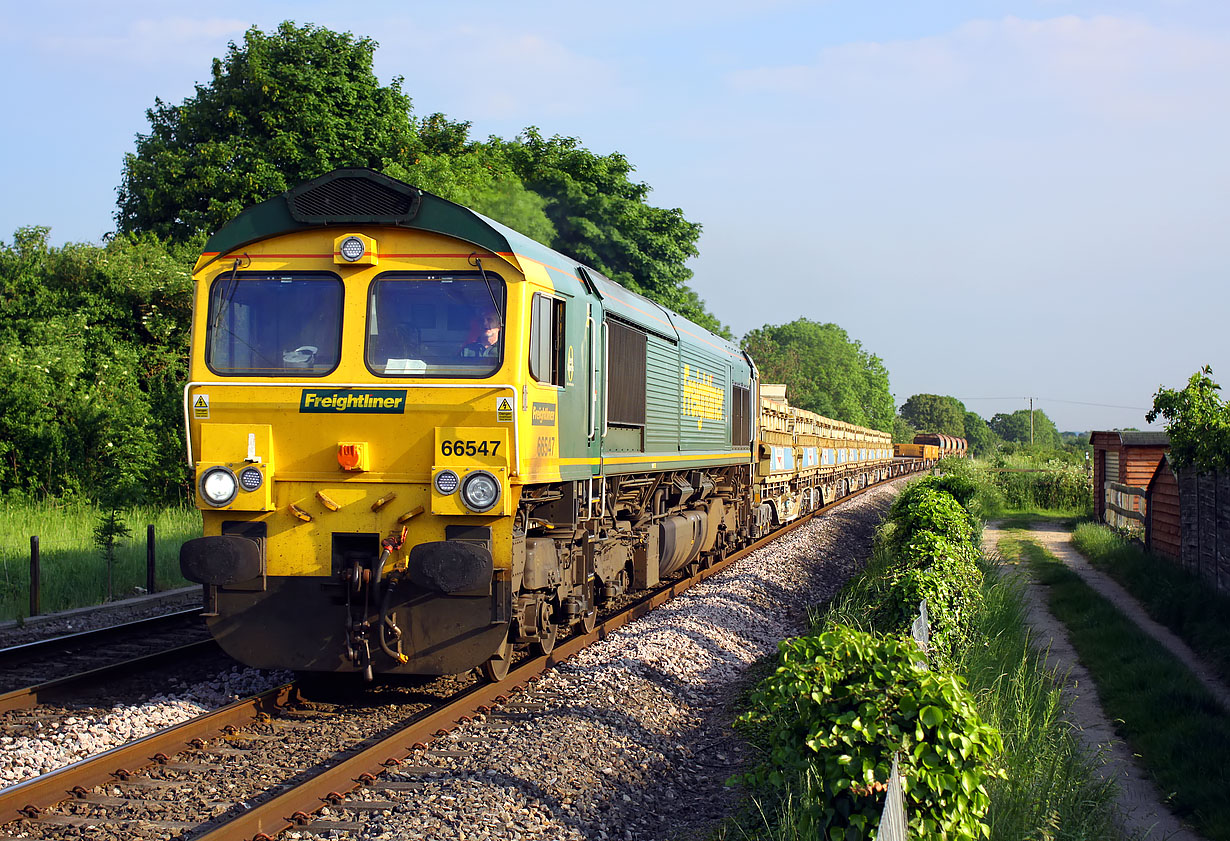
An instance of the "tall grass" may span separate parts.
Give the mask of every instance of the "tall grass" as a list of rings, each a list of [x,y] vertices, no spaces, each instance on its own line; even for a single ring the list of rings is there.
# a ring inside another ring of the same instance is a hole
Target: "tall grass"
[[[1096,568],[1108,574],[1137,599],[1152,618],[1175,633],[1218,673],[1223,681],[1230,683],[1230,597],[1212,590],[1210,583],[1175,563],[1147,552],[1136,544],[1126,540],[1104,525],[1085,523],[1076,527],[1073,536],[1074,545]]]
[[[93,531],[102,513],[98,508],[82,505],[60,506],[49,503],[10,503],[0,506],[0,620],[23,617],[29,614],[30,536],[40,537],[41,609],[43,613],[103,603],[107,598],[107,566],[93,542]],[[155,524],[156,582],[159,590],[187,585],[179,572],[178,549],[184,541],[201,535],[201,516],[195,508],[138,508],[123,513],[123,519],[133,536],[117,548],[112,584],[114,597],[127,595],[146,584],[146,525]]]
[[[1039,656],[1030,648],[1021,583],[1017,577],[1002,573],[989,575],[981,612],[977,621],[977,643],[964,652],[957,667],[978,699],[979,713],[1003,735],[1004,745],[1002,764],[1009,774],[992,785],[989,818],[992,840],[1011,841],[1028,838],[1075,839],[1117,839],[1121,836],[1114,822],[1115,785],[1097,775],[1098,758],[1085,752],[1074,736],[1065,700]]]

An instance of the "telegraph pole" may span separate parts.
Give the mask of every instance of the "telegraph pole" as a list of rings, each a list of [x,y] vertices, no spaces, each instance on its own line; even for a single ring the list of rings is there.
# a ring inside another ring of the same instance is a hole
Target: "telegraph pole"
[[[1034,402],[1034,398],[1029,398],[1030,408],[1030,445],[1033,446],[1034,442],[1034,410],[1033,406]]]

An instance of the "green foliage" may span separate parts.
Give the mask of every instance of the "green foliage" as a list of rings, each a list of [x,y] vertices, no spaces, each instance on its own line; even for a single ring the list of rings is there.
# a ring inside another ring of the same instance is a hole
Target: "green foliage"
[[[991,430],[1003,440],[1024,444],[1031,444],[1031,411],[1023,409],[1010,414],[998,413],[991,420],[989,424]],[[1053,421],[1040,408],[1032,411],[1032,441],[1034,445],[1047,448],[1061,448],[1063,444],[1062,439]]]
[[[1002,493],[977,462],[971,459],[950,457],[941,460],[936,467],[938,474],[937,478],[943,478],[945,483],[937,486],[953,494],[970,513],[976,526],[979,530],[982,521],[998,517],[1003,513],[1004,501]],[[971,487],[973,492],[969,493]]]
[[[1002,493],[1006,506],[1016,509],[1038,508],[1057,511],[1089,512],[1092,506],[1092,477],[1084,465],[1061,457],[1039,458],[1024,456],[1003,455],[995,459],[992,465],[996,470],[986,473]]]
[[[214,59],[210,84],[196,86],[195,94],[176,107],[157,99],[147,114],[151,132],[138,136],[136,153],[126,155],[116,217],[120,232],[148,231],[181,241],[200,231],[215,231],[245,208],[340,166],[382,168],[389,163],[409,158],[415,147],[409,99],[402,91],[400,77],[388,86],[380,85],[371,67],[376,41],[309,25],[299,27],[288,21],[271,34],[252,26],[240,46],[232,42],[224,59]]]
[[[894,443],[912,443],[917,430],[901,417],[897,416],[893,418],[892,439]]]
[[[964,437],[965,406],[953,397],[922,393],[914,395],[907,399],[900,409],[900,416],[915,428],[921,431],[947,434],[956,437]]]
[[[1153,407],[1145,417],[1148,422],[1153,424],[1160,416],[1166,420],[1166,430],[1170,439],[1170,458],[1176,466],[1194,465],[1201,470],[1215,470],[1230,467],[1230,404],[1218,396],[1220,385],[1213,381],[1211,367],[1206,365],[1190,377],[1187,386],[1180,390],[1160,387],[1154,397]]]
[[[127,506],[141,499],[166,500],[178,498],[187,480],[182,430],[181,389],[185,379],[191,306],[191,282],[186,268],[200,243],[166,247],[151,235],[115,237],[103,247],[73,243],[56,249],[47,245],[47,228],[19,229],[11,246],[0,241],[0,490],[33,495],[92,499],[110,506]]]
[[[100,557],[106,562],[107,576],[107,599],[111,600],[114,596],[114,589],[113,585],[116,550],[118,542],[130,538],[133,533],[120,518],[119,512],[114,508],[110,508],[100,518],[93,532],[93,540],[95,545],[99,550]]]
[[[877,539],[878,562],[869,567],[868,573],[851,585],[845,597],[858,606],[870,628],[881,633],[908,635],[922,600],[927,599],[932,652],[941,662],[950,660],[971,643],[971,621],[979,606],[983,576],[977,561],[979,553],[975,542],[979,528],[965,507],[943,487],[949,485],[972,502],[975,491],[968,480],[959,476],[928,477],[913,483],[895,499],[888,521]],[[848,617],[850,604],[841,608]]]
[[[984,818],[989,802],[986,783],[996,776],[992,762],[1002,747],[999,734],[980,719],[972,696],[957,677],[934,672],[921,665],[922,654],[912,642],[868,634],[845,626],[816,635],[782,642],[778,670],[753,694],[751,711],[740,717],[739,724],[763,737],[769,749],[768,761],[746,778],[752,785],[783,786],[799,773],[813,768],[818,786],[800,813],[803,837],[866,838],[878,824],[894,752],[899,752],[911,836],[977,839],[988,835]]]
[[[997,449],[1001,442],[999,438],[982,417],[973,412],[966,411],[964,415],[963,426],[963,436],[967,441],[971,453],[976,456],[982,456],[992,453]]]
[[[729,334],[688,285],[692,272],[684,264],[695,255],[700,226],[685,219],[681,210],[657,208],[647,203],[648,185],[630,180],[632,166],[622,154],[597,155],[582,147],[576,138],[542,136],[532,126],[514,140],[470,141],[468,122],[453,121],[438,113],[416,122],[400,77],[383,87],[371,69],[376,41],[284,21],[273,34],[251,27],[240,44],[230,44],[227,57],[214,61],[211,80],[177,107],[158,100],[147,113],[151,132],[138,136],[136,152],[126,156],[116,218],[120,232],[150,231],[177,240],[218,229],[243,209],[338,167],[370,167],[469,207],[596,268],[614,280],[725,336]]]
[[[893,431],[895,418],[887,371],[879,357],[864,350],[858,341],[851,340],[846,332],[835,324],[820,324],[804,317],[788,324],[778,326],[768,325],[748,333],[741,345],[757,361],[763,382],[785,382],[791,404],[828,417],[889,432]]]
[[[963,477],[950,475],[925,477],[912,483],[896,497],[890,510],[890,518],[896,525],[895,537],[899,545],[921,531],[927,531],[956,544],[971,545],[974,529],[973,520],[965,506],[972,499],[975,489],[972,482]]]
[[[546,199],[546,212],[557,233],[552,247],[604,273],[614,281],[653,300],[722,335],[729,336],[729,331],[707,310],[698,295],[687,285],[693,274],[684,262],[699,253],[695,247],[702,227],[687,220],[679,208],[663,209],[648,204],[649,185],[631,180],[632,165],[620,152],[600,156],[582,147],[578,138],[555,136],[545,140],[535,127],[529,127],[513,142],[490,138],[488,148],[501,154],[526,187]]]
[[[541,243],[552,245],[558,241],[557,233],[546,212],[547,200],[526,187],[499,148],[469,140],[470,123],[450,121],[445,115],[437,113],[429,116],[417,125],[418,150],[412,158],[388,163],[383,170],[387,175],[424,188],[440,196],[477,211]]]

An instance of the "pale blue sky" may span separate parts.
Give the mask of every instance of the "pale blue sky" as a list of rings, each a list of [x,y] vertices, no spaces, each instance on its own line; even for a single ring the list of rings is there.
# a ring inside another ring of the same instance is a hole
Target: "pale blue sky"
[[[1230,5],[1222,0],[1122,1],[1008,0],[977,2],[626,2],[618,6],[556,2],[216,2],[4,3],[0,7],[0,69],[8,118],[0,142],[5,188],[0,208],[0,241],[24,225],[49,225],[55,242],[96,241],[110,229],[121,163],[156,96],[178,103],[209,77],[210,61],[253,24],[269,30],[288,17],[377,39],[376,70],[384,82],[399,74],[420,115],[438,111],[473,122],[475,136],[512,136],[526,126],[578,137],[593,151],[625,153],[659,205],[677,207],[704,227],[693,286],[735,333],[804,316],[837,323],[885,361],[898,402],[919,391],[953,394],[984,416],[1026,407],[1029,395],[1065,430],[1139,425],[1158,385],[1178,386],[1205,362],[1230,388],[1230,345],[1226,340],[1230,265]]]

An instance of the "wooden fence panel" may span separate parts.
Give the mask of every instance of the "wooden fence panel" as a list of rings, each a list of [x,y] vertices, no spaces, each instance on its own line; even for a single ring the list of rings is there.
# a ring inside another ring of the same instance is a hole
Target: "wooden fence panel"
[[[1230,590],[1230,472],[1217,471],[1198,473],[1191,466],[1178,471],[1181,533],[1181,557],[1184,568],[1203,577],[1217,590]]]

